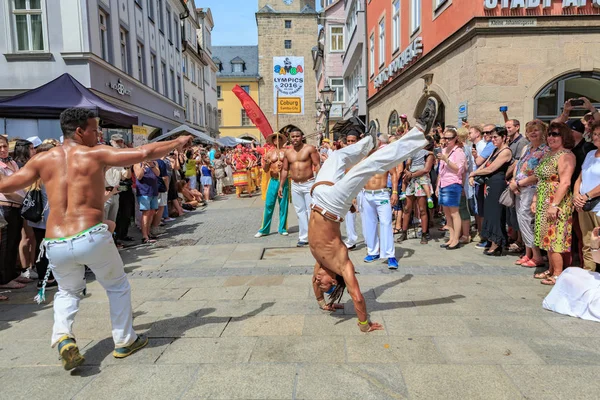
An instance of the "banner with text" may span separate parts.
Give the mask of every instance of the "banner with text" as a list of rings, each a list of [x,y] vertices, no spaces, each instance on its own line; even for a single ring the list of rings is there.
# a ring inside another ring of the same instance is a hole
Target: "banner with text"
[[[273,82],[274,114],[285,114],[304,115],[304,57],[273,57]]]

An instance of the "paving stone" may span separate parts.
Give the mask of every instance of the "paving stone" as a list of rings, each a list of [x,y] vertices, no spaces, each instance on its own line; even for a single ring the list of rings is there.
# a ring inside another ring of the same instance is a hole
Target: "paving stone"
[[[358,329],[356,316],[347,315],[332,314],[330,315],[309,315],[305,316],[305,321],[302,335],[307,336],[351,336],[366,335]],[[380,335],[385,336],[387,333],[387,328],[386,324],[382,319],[378,319],[372,315],[370,320],[384,324],[384,330],[380,330],[368,333],[371,335],[376,336]]]
[[[245,298],[244,297],[249,289],[246,287],[213,287],[209,288],[195,288],[189,289],[181,299],[186,301],[193,300],[223,300],[228,299],[232,300]]]
[[[494,337],[438,337],[434,339],[438,348],[450,364],[466,364],[470,365],[483,364],[544,364],[544,361],[522,341],[514,338]]]
[[[337,360],[344,356],[344,339],[339,337],[319,337],[297,336],[281,337],[283,336],[269,336],[267,337],[260,337],[253,350],[250,360],[251,363],[264,362],[271,363],[275,362],[292,363],[329,363],[333,360]]]
[[[0,345],[0,366],[5,367],[44,366],[62,366],[57,349],[50,346],[50,337],[42,339],[26,339],[22,338],[11,341],[3,341]],[[81,349],[86,346],[89,341],[83,339],[78,341],[78,345]]]
[[[0,374],[2,390],[1,391],[2,398],[9,399],[29,399],[41,397],[43,393],[44,398],[53,399],[71,399],[95,378],[92,374],[92,368],[80,367],[70,372],[65,371],[62,367],[47,366],[43,368],[38,367],[6,368],[3,365],[0,369]],[[33,376],[35,379],[28,379]],[[26,381],[23,377],[27,377]]]
[[[362,365],[334,364],[305,364],[300,366],[298,373],[298,381],[296,393],[296,399],[316,400],[317,399],[328,400],[333,398],[346,399],[407,399],[408,395],[399,366],[387,364],[366,364]]]
[[[561,365],[572,365],[576,366],[585,365],[593,365],[600,366],[600,344],[598,344],[596,339],[569,337],[567,338],[524,338],[523,340],[546,364]]]
[[[386,316],[384,325],[389,334],[395,336],[411,337],[428,336],[455,336],[462,337],[471,335],[471,332],[467,326],[460,317],[444,316],[408,316],[404,317],[392,316]]]
[[[541,319],[533,317],[524,317],[518,316],[514,317],[502,316],[494,317],[463,317],[464,322],[472,332],[473,336],[491,336],[524,337],[554,337],[560,334]]]
[[[293,399],[294,380],[296,373],[296,366],[291,364],[206,364],[200,366],[196,378],[184,395],[181,399],[266,399]]]
[[[161,319],[151,324],[146,334],[149,337],[162,338],[197,337],[219,337],[229,321],[229,318],[215,317],[200,317],[204,314],[201,313],[195,316],[179,317]]]
[[[176,278],[171,280],[164,288],[168,289],[175,288],[203,288],[222,287],[227,279],[228,278],[222,277],[206,277],[204,278]]]
[[[146,364],[144,365],[154,364],[161,355],[174,339],[151,338],[146,346],[137,352],[123,359],[118,359],[113,357],[112,353],[114,349],[114,343],[112,337],[101,340],[90,341],[85,347],[80,346],[80,350],[85,359],[85,366],[100,366],[104,367],[110,365],[137,365]]]
[[[166,366],[160,365],[111,365],[102,370],[100,374],[79,392],[74,399],[101,399],[114,398],[117,390],[119,398],[146,400],[150,397],[155,398],[170,399],[180,397],[187,386],[191,383],[198,368],[197,366],[175,365]]]
[[[506,365],[502,367],[526,399],[547,399],[551,398],[562,399],[583,399],[596,400],[600,391],[600,382],[598,379],[600,372],[600,367],[584,366],[536,366],[534,369],[529,366]],[[540,379],[540,377],[548,377],[548,379]]]
[[[272,286],[257,286],[255,287],[250,287],[244,299],[251,300],[262,300],[273,301],[295,299],[304,300],[312,298],[314,299],[314,293],[310,287],[300,287]]]
[[[305,317],[304,315],[293,315],[271,316],[256,315],[251,318],[232,318],[223,333],[223,337],[232,336],[298,336],[302,335]]]
[[[479,399],[485,400],[494,399],[522,399],[523,397],[510,379],[499,366],[487,365],[468,366],[464,365],[409,365],[400,367],[411,399],[444,399],[448,400]],[[526,366],[529,370],[536,373],[540,371],[539,366],[534,367]],[[537,374],[537,378],[548,375]]]
[[[179,299],[192,289],[184,288],[174,289],[172,288],[168,289],[164,288],[162,289],[142,289],[132,290],[131,296],[132,298],[132,302],[141,302],[150,300],[153,301],[166,301],[177,300]],[[200,300],[198,299],[192,299],[195,300]]]
[[[596,338],[600,337],[600,327],[597,322],[589,321],[573,317],[563,316],[560,318],[552,318],[558,314],[548,311],[547,312],[548,317],[541,318],[547,324],[560,336],[575,337],[591,337]]]
[[[347,362],[352,363],[379,363],[434,364],[443,363],[445,360],[437,349],[432,339],[428,337],[422,337],[410,338],[394,336],[383,337],[379,336],[371,336],[371,334],[353,337],[346,337],[346,344]]]
[[[222,338],[185,338],[177,339],[166,348],[158,360],[157,364],[198,364],[221,363],[246,363],[250,360],[250,355],[257,341],[257,337],[224,337]]]
[[[134,316],[141,316],[162,318],[193,316],[199,313],[204,309],[209,308],[210,307],[206,307],[206,301],[196,301],[188,300],[190,301],[179,300],[177,301],[146,301],[134,309]]]

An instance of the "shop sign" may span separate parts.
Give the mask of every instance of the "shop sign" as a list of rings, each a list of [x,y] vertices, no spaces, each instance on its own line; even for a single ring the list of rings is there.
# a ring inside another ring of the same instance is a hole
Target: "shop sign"
[[[530,8],[538,8],[540,5],[544,8],[548,8],[552,7],[552,0],[484,0],[484,8],[488,10],[494,10],[499,4],[502,9]],[[562,8],[575,7],[584,7],[588,4],[588,0],[561,0],[562,4]],[[596,7],[600,7],[600,0],[589,0],[589,3]]]
[[[533,18],[494,18],[489,20],[489,27],[528,27],[537,26],[537,19]]]
[[[116,91],[119,95],[124,96],[124,95],[131,96],[132,91],[130,88],[126,88],[124,84],[122,83],[120,78],[119,78],[116,83],[110,82],[107,83],[106,86]]]
[[[422,37],[417,37],[402,53],[385,68],[380,72],[374,80],[374,87],[378,88],[381,86],[395,74],[403,69],[423,53]]]
[[[304,76],[304,57],[284,57],[273,57],[273,88],[274,114],[289,114],[304,115],[304,87],[305,83]]]
[[[148,143],[148,131],[145,127],[136,125],[132,126],[133,141],[133,145],[134,147],[138,147]]]

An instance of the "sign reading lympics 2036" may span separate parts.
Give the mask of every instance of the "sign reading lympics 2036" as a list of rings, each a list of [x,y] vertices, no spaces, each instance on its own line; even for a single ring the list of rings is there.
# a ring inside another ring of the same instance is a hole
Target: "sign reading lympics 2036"
[[[304,57],[273,57],[273,82],[274,114],[287,114],[304,115]]]

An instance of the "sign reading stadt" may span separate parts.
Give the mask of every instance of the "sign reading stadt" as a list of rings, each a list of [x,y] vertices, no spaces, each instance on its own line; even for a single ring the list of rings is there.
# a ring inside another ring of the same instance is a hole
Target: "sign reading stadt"
[[[274,110],[274,114],[289,114],[304,115],[304,57],[293,57],[273,57],[273,88]]]
[[[423,53],[422,37],[417,37],[402,53],[380,72],[374,80],[374,87],[378,88],[395,74],[403,69],[407,66],[420,55]]]

